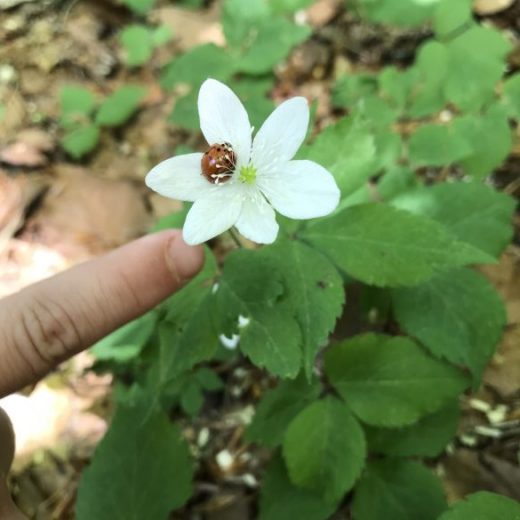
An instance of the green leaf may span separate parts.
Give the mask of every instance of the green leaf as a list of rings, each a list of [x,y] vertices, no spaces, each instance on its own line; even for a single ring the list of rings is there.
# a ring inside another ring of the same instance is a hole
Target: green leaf
[[[268,0],[269,5],[273,11],[273,12],[283,14],[290,14],[300,10],[304,9],[312,4],[314,0]]]
[[[268,467],[262,483],[261,491],[259,520],[286,520],[290,518],[299,518],[307,520],[327,520],[333,512],[336,507],[327,503],[320,497],[306,490],[301,489],[290,482],[284,463],[280,455],[275,455]]]
[[[445,183],[404,193],[392,200],[391,204],[401,209],[432,218],[447,227],[460,240],[466,242],[497,258],[510,242],[513,235],[512,219],[516,204],[512,198],[483,184],[458,182],[459,183]]]
[[[153,44],[150,30],[145,25],[135,25],[126,26],[120,34],[120,40],[126,54],[126,61],[129,66],[132,67],[141,65],[145,63],[151,58],[153,51]]]
[[[189,284],[169,298],[164,305],[166,316],[159,326],[159,334],[161,355],[158,368],[159,373],[156,379],[163,384],[174,379],[183,372],[190,369],[197,363],[210,359],[218,347],[218,336],[220,332],[217,327],[217,317],[215,313],[215,301],[213,293],[214,280],[216,276],[216,262],[210,250],[206,249],[206,259],[204,268]]]
[[[381,204],[365,204],[347,208],[329,217],[316,221],[309,225],[302,236],[327,255],[344,271],[366,283],[381,286],[413,285],[432,277],[436,272],[471,263],[481,263],[493,261],[488,255],[463,242],[458,241],[439,224],[429,219]]]
[[[487,363],[492,356],[506,324],[506,317],[503,303],[491,284],[480,274],[468,269],[458,269],[437,276],[425,283],[416,287],[404,289],[395,289],[392,293],[396,318],[407,333],[416,337],[435,355],[446,359],[454,363],[467,366],[478,382]]]
[[[338,79],[333,88],[332,97],[334,105],[346,108],[350,108],[361,100],[369,96],[377,93],[378,87],[377,76],[370,74],[346,74]]]
[[[242,72],[255,75],[269,72],[281,61],[286,58],[293,47],[307,39],[311,32],[309,27],[301,25],[297,25],[283,18],[271,18],[265,22],[256,26],[248,47],[242,54],[237,63],[237,69]]]
[[[94,125],[89,125],[87,126],[78,127],[65,135],[61,141],[61,144],[66,152],[75,159],[80,159],[93,150],[98,144],[100,136],[99,128]]]
[[[283,277],[283,281],[286,288],[286,300],[300,326],[303,338],[303,352],[304,366],[308,379],[312,376],[315,358],[319,350],[326,342],[342,310],[345,298],[342,278],[334,266],[320,253],[299,242],[286,240],[280,241],[274,246],[263,248],[261,253],[271,259]]]
[[[225,386],[221,379],[214,370],[207,367],[200,367],[195,373],[195,377],[203,389],[209,391],[216,391],[221,389]]]
[[[74,129],[81,123],[85,124],[89,120],[89,116],[95,107],[96,101],[93,93],[89,90],[80,86],[67,85],[62,88],[60,92],[60,125],[64,128],[69,130]]]
[[[433,26],[436,34],[439,38],[448,37],[462,28],[472,20],[472,5],[471,0],[442,0],[437,3],[434,13]]]
[[[464,134],[458,130],[455,126],[450,127],[445,125],[426,124],[420,127],[411,137],[409,143],[410,162],[416,166],[443,166],[455,163],[472,154],[472,148]]]
[[[200,130],[200,127],[197,101],[198,93],[192,90],[190,93],[177,99],[176,99],[174,107],[169,119],[171,123],[188,129],[196,131]]]
[[[377,191],[382,200],[386,201],[391,200],[393,205],[393,199],[404,192],[407,192],[418,187],[419,184],[414,172],[410,168],[399,166],[393,167],[395,168],[390,169],[382,176],[377,185]],[[399,207],[397,203],[395,207]]]
[[[191,494],[191,483],[193,471],[187,446],[182,437],[180,428],[170,423],[166,415],[162,413],[149,413],[141,407],[127,407],[119,406],[108,432],[97,448],[91,465],[84,471],[78,491],[76,513],[78,520],[141,520],[145,518],[151,520],[164,520],[170,511],[183,505]]]
[[[460,162],[468,173],[478,179],[482,179],[489,175],[505,161],[509,154],[513,145],[512,134],[507,115],[504,109],[499,106],[495,106],[483,114],[462,116],[454,121],[454,130],[472,144],[472,153]]]
[[[291,481],[296,485],[319,493],[328,503],[336,503],[353,486],[365,463],[366,447],[363,432],[359,424],[342,402],[332,396],[308,405],[290,424],[284,438],[283,452]]]
[[[280,444],[288,426],[295,416],[300,412],[311,402],[317,398],[321,390],[321,386],[316,381],[309,384],[304,377],[300,377],[295,380],[282,382],[275,388],[266,392],[259,403],[252,422],[248,428],[246,434],[247,441],[261,444],[269,448],[273,448]]]
[[[151,33],[151,37],[152,43],[154,47],[158,47],[164,45],[172,39],[173,33],[170,27],[166,25],[160,25],[154,29]]]
[[[356,4],[359,6],[362,15],[374,22],[399,26],[411,27],[421,25],[432,16],[434,7],[438,0],[432,0],[428,1],[420,0],[400,0],[397,2],[394,0],[357,0]]]
[[[182,390],[180,397],[180,403],[182,408],[185,413],[192,417],[196,416],[201,409],[204,403],[204,397],[200,384],[195,380],[190,380],[186,386]]]
[[[137,110],[142,100],[146,94],[146,89],[140,86],[134,85],[124,85],[118,89],[105,100],[100,107],[96,117],[96,123],[101,126],[112,127],[122,126]]]
[[[502,76],[506,65],[506,56],[511,49],[511,45],[501,32],[494,29],[475,26],[447,44],[449,59],[448,71],[444,85],[444,90],[447,100],[453,103],[462,110],[476,110],[493,98],[495,86]]]
[[[520,121],[520,73],[517,73],[508,78],[505,82],[503,87],[503,91],[504,103],[507,109],[510,116]]]
[[[413,117],[419,118],[433,114],[439,111],[444,107],[445,103],[443,88],[448,67],[449,59],[449,54],[445,45],[433,40],[429,40],[419,48],[416,59],[415,68],[417,71],[417,80],[411,93],[410,100],[409,114]]]
[[[401,428],[386,428],[364,427],[370,451],[391,456],[406,457],[418,456],[423,457],[435,457],[441,454],[448,444],[455,436],[457,429],[460,413],[458,402],[453,402],[433,414],[425,416],[413,425]]]
[[[457,502],[438,519],[440,520],[520,520],[520,504],[511,498],[484,491],[482,491],[468,496],[465,500]]]
[[[125,362],[138,356],[146,345],[154,333],[158,318],[158,314],[153,310],[141,317],[128,323],[98,342],[92,347],[91,352],[96,359],[105,361],[110,360],[118,362]]]
[[[250,44],[251,37],[254,37],[254,29],[269,19],[271,15],[271,8],[265,0],[249,0],[245,2],[242,0],[225,0],[223,5],[222,20],[222,25],[228,46],[240,48],[243,45]]]
[[[366,124],[359,118],[349,117],[341,120],[337,123],[328,127],[318,135],[312,144],[302,149],[301,153],[303,158],[317,162],[329,170],[335,177],[343,197],[350,195],[366,183],[371,176],[377,171],[376,149],[373,135]]]
[[[353,507],[354,520],[435,520],[447,507],[442,487],[439,479],[423,466],[416,462],[389,459],[382,461],[375,461],[369,464],[355,491]]]
[[[150,11],[154,5],[156,0],[122,0],[131,10],[140,15],[143,15]]]
[[[230,58],[224,49],[213,44],[207,44],[195,47],[176,58],[167,65],[163,71],[161,77],[161,85],[166,89],[170,89],[179,84],[188,84],[194,89],[198,89],[201,83],[209,77],[224,81],[228,80],[235,70],[235,63]]]
[[[276,300],[284,291],[281,276],[272,262],[251,251],[242,250],[227,256],[222,277],[216,295],[224,334],[240,333],[240,349],[255,365],[265,368],[275,375],[285,378],[294,378],[301,368],[302,360],[300,328],[293,316],[291,307],[285,302]],[[239,326],[238,321],[240,315],[244,323]]]
[[[363,334],[336,345],[325,354],[325,371],[331,383],[357,415],[366,423],[377,426],[394,427],[409,425],[415,422],[423,416],[436,411],[448,401],[456,397],[468,387],[468,379],[463,372],[449,365],[430,357],[417,344],[405,337],[393,337],[376,334]]]
[[[265,120],[275,108],[274,102],[270,99],[269,92],[273,87],[273,77],[259,78],[261,77],[249,78],[243,77],[236,81],[227,82],[243,103],[247,110],[251,124],[256,128],[260,128]]]

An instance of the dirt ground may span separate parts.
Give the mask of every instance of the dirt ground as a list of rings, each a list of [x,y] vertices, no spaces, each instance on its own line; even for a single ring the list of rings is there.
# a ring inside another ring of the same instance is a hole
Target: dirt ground
[[[12,293],[27,285],[142,235],[157,218],[180,209],[179,203],[152,194],[144,187],[143,177],[152,165],[171,154],[180,143],[198,148],[201,138],[166,123],[176,97],[160,89],[157,72],[172,56],[202,42],[223,43],[219,19],[219,2],[211,2],[201,11],[187,10],[165,0],[150,15],[150,20],[167,24],[174,30],[173,41],[158,51],[150,63],[133,73],[121,65],[121,50],[117,40],[117,30],[133,20],[131,14],[115,0],[54,1],[50,0],[0,0],[0,101],[6,108],[0,123],[0,297]],[[17,502],[30,519],[72,519],[78,478],[106,428],[111,408],[109,376],[98,376],[87,370],[92,361],[86,353],[67,363],[41,383],[0,402],[14,420],[19,448],[10,484]],[[499,349],[487,371],[481,391],[465,398],[459,434],[444,456],[432,463],[444,481],[450,501],[479,489],[488,489],[520,499],[520,248],[517,236],[498,264],[483,270],[505,299],[509,322]],[[200,416],[184,429],[198,461],[196,491],[186,508],[173,518],[248,519],[251,504],[257,501],[260,470],[267,455],[242,440],[244,426],[267,382],[261,372],[244,362],[217,367],[226,384],[226,391],[212,402],[207,402]],[[402,31],[378,28],[356,21],[340,0],[320,0],[304,14],[314,31],[313,37],[293,51],[287,62],[276,70],[277,79],[272,95],[275,100],[299,93],[318,100],[317,123],[322,127],[335,117],[330,101],[330,81],[342,73],[359,69],[376,70],[386,64],[410,64],[417,46],[429,35],[427,30]],[[125,127],[114,132],[104,131],[99,149],[82,162],[72,162],[58,145],[58,94],[63,84],[82,84],[103,95],[129,80],[148,84],[149,93],[140,112]],[[502,3],[496,14],[486,15],[486,20],[518,35],[520,30],[520,2],[479,1],[481,14]],[[498,187],[517,197],[520,193],[520,138],[513,155],[493,179]],[[520,50],[512,55],[512,69],[520,67]],[[347,502],[337,518],[349,518]]]

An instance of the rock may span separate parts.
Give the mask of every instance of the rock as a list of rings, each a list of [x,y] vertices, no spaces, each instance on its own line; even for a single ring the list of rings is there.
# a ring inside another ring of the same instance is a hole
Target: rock
[[[58,178],[44,200],[41,209],[29,220],[20,238],[44,245],[63,255],[73,263],[107,251],[123,244],[143,234],[149,227],[151,220],[139,188],[127,181],[119,180],[109,180],[97,177],[80,168],[61,165],[57,167]]]
[[[41,167],[47,164],[47,157],[32,145],[22,141],[18,141],[4,148],[0,152],[0,161],[11,166],[27,167],[32,168]]]
[[[498,13],[507,9],[512,6],[515,0],[475,0],[474,5],[474,11],[479,15],[490,15]]]

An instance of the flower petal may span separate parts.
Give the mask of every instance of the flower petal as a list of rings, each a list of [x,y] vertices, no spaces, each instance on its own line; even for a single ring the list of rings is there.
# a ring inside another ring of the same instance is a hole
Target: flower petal
[[[286,101],[276,108],[266,120],[255,137],[252,150],[252,162],[258,169],[267,168],[273,161],[287,161],[293,158],[305,138],[309,122],[309,109],[307,100],[303,97],[295,97]]]
[[[275,209],[284,216],[296,219],[306,219],[318,217],[329,214],[337,207],[340,197],[340,191],[333,176],[324,168],[315,162],[307,160],[288,161],[279,171],[272,175],[261,176],[258,180],[259,187]]]
[[[179,156],[168,159],[160,163],[151,170],[147,175],[145,179],[146,185],[153,190],[164,196],[179,200],[188,201],[193,201],[201,197],[202,194],[212,188],[212,184],[204,178],[201,172],[201,165],[202,153],[193,153]]]
[[[265,244],[269,244],[274,242],[277,236],[279,227],[276,221],[274,210],[265,199],[261,193],[257,192],[244,199],[241,213],[239,218],[235,225],[240,233],[245,237],[257,243]]]
[[[183,238],[187,244],[193,245],[202,243],[216,236],[232,227],[236,222],[240,214],[243,199],[241,193],[236,191],[233,186],[220,185],[215,187],[209,194],[195,201],[187,215],[183,230]]]
[[[201,130],[209,145],[227,143],[231,144],[237,156],[238,166],[249,163],[251,148],[251,125],[246,111],[239,99],[230,88],[220,82],[213,79],[208,79],[202,85],[199,92],[198,103]]]

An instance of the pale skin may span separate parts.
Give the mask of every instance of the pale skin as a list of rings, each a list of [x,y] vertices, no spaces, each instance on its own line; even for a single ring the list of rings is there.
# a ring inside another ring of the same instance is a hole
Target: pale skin
[[[37,381],[63,361],[83,350],[122,325],[141,315],[178,290],[200,270],[205,259],[202,246],[191,247],[185,244],[180,231],[172,230],[141,238],[106,255],[77,266],[52,278],[38,283],[0,301],[0,398]],[[5,520],[20,520],[24,518],[11,501],[5,480],[13,459],[14,449],[14,435],[7,415],[0,408],[0,519]]]

